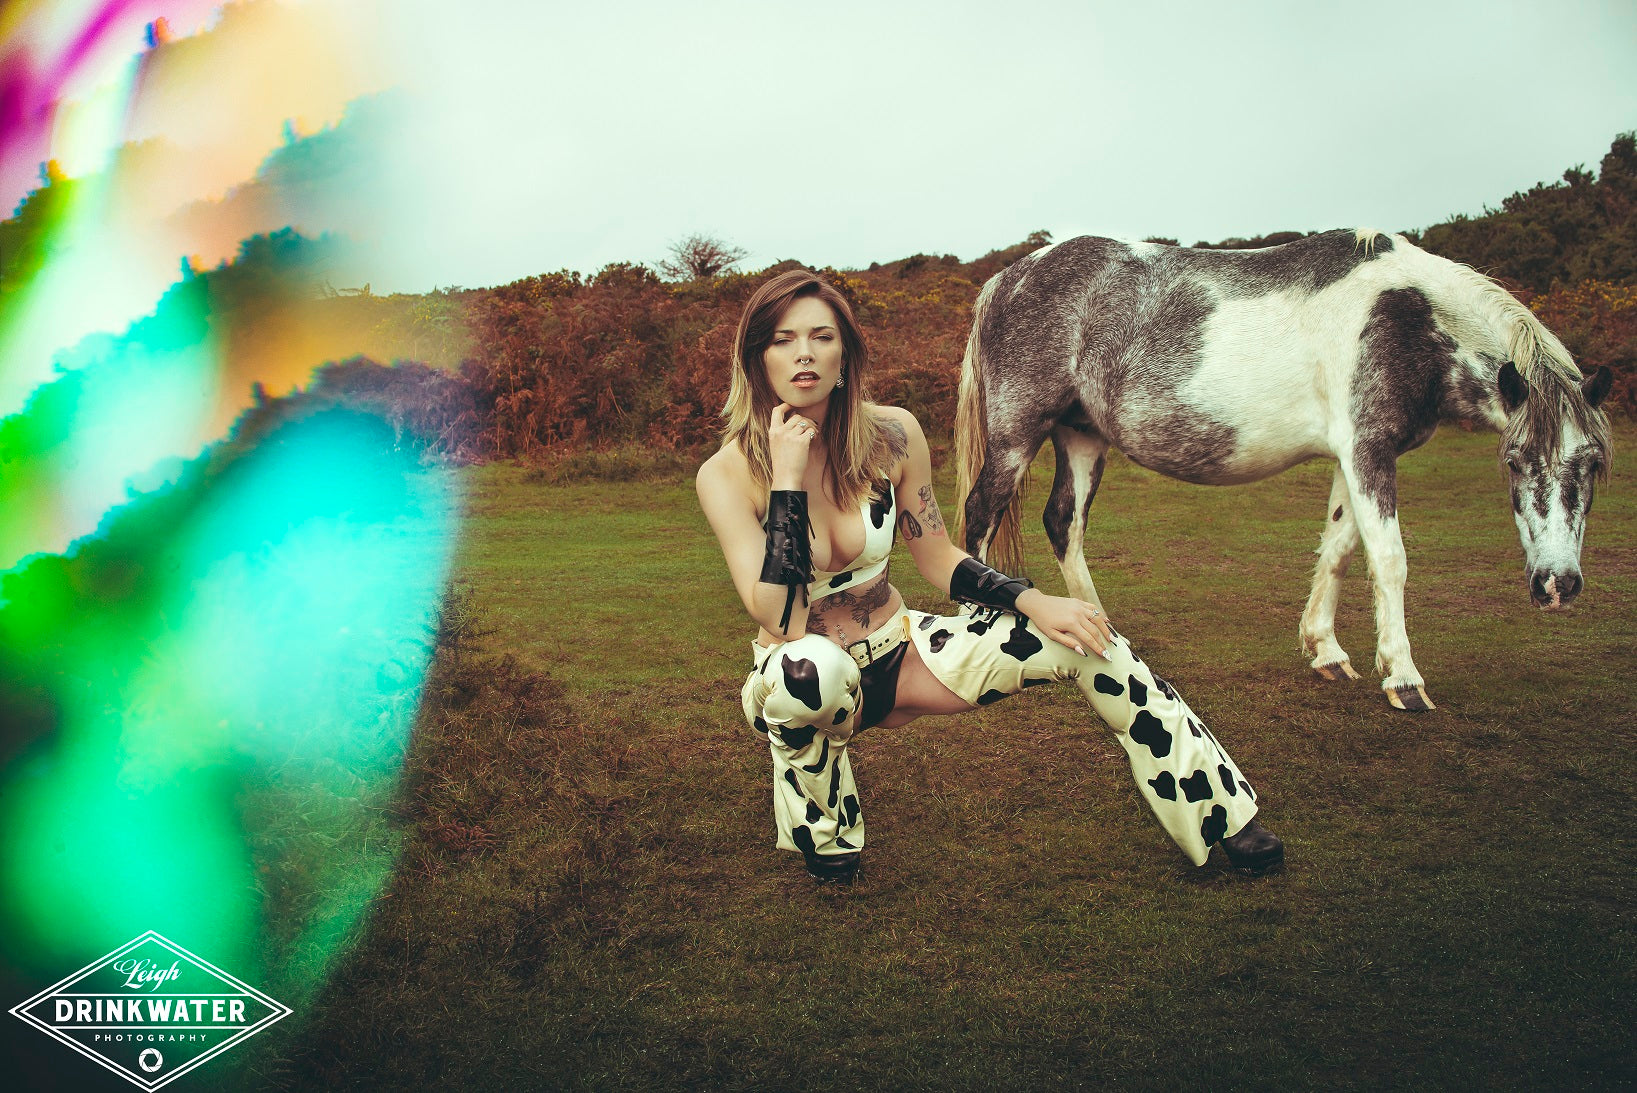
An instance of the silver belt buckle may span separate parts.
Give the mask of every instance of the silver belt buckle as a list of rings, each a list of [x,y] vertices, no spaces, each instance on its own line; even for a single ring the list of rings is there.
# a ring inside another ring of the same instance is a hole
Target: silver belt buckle
[[[849,653],[857,662],[857,656],[853,652],[854,646],[861,645],[865,647],[867,662],[864,666],[868,666],[873,665],[873,649],[870,644],[870,640],[867,635],[866,637],[849,644],[845,647]]]

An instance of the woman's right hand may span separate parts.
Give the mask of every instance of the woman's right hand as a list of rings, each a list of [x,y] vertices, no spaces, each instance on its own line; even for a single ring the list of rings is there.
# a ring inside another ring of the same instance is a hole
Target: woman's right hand
[[[771,477],[770,488],[781,490],[802,490],[810,447],[818,428],[815,423],[795,412],[790,404],[781,402],[773,410],[769,426],[769,450]]]

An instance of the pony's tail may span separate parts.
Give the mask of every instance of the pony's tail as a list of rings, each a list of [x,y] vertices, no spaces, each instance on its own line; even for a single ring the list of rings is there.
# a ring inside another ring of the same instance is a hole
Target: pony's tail
[[[973,324],[964,355],[959,388],[955,434],[957,474],[957,533],[963,550],[966,542],[966,502],[972,487],[983,467],[986,453],[986,400],[981,374],[983,363],[980,345],[980,333],[986,310],[998,279],[997,274],[982,289],[973,307]],[[1021,573],[1023,559],[1020,513],[1024,487],[1027,483],[1026,475],[1007,509],[1001,514],[986,553],[988,563],[1009,574]]]

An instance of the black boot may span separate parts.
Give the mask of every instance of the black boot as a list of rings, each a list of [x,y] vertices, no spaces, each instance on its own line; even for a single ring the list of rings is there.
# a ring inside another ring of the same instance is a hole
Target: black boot
[[[852,884],[859,864],[860,854],[855,852],[838,855],[804,855],[807,873],[821,883],[831,883],[847,886]]]
[[[1277,871],[1283,867],[1284,853],[1281,841],[1253,818],[1236,834],[1222,839],[1220,843],[1233,867],[1254,875]]]

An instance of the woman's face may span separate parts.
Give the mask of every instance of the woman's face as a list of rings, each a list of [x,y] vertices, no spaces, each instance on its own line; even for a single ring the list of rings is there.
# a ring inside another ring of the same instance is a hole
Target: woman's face
[[[762,356],[769,382],[778,399],[799,409],[824,402],[834,390],[842,372],[842,350],[839,327],[834,312],[828,304],[814,297],[802,297],[793,302],[778,319],[772,342]]]

